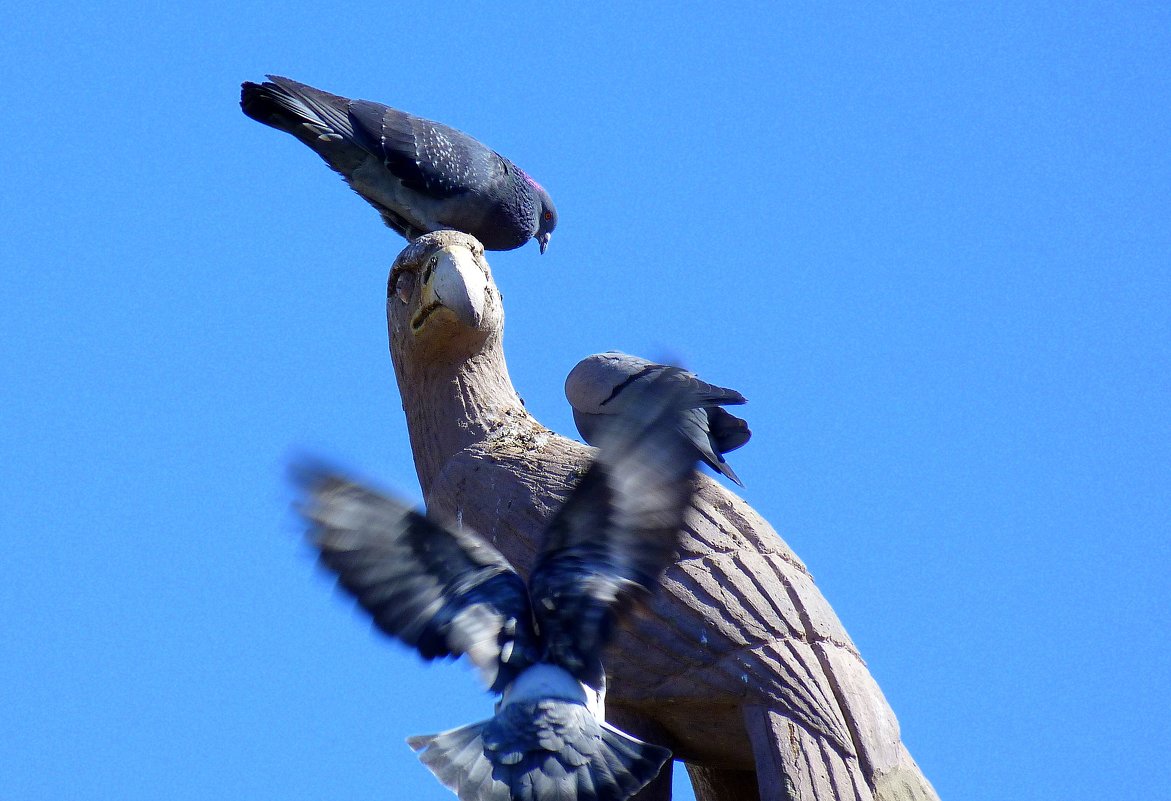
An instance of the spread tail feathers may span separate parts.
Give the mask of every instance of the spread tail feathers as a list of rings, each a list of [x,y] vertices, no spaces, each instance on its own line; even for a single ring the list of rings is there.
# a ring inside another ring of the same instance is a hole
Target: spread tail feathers
[[[624,801],[648,784],[670,757],[669,750],[637,740],[604,723],[599,723],[583,705],[544,698],[538,701],[513,703],[501,709],[496,717],[439,734],[408,738],[408,744],[418,752],[420,760],[463,801]]]
[[[747,422],[719,407],[714,407],[706,410],[711,444],[715,445],[714,461],[709,458],[709,454],[704,454],[709,464],[738,485],[743,486],[743,483],[724,459],[723,454],[736,449],[747,443],[751,435]]]

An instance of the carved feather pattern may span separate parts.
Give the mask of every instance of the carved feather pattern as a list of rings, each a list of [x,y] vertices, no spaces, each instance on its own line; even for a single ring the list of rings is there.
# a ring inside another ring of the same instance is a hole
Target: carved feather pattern
[[[714,699],[725,698],[729,704],[761,704],[785,710],[798,724],[824,737],[835,750],[850,756],[858,753],[847,721],[815,646],[820,643],[857,657],[855,647],[800,562],[770,525],[718,483],[700,476],[700,488],[681,543],[681,560],[666,571],[663,593],[652,601],[649,613],[627,622],[607,658],[610,703],[667,701],[711,704]],[[525,573],[536,551],[525,533],[542,523],[540,508],[554,509],[571,490],[590,449],[542,429],[544,448],[517,447],[515,439],[487,442],[464,451],[448,464],[427,495],[428,507],[456,515],[490,540]],[[481,509],[459,503],[459,498],[497,498]]]

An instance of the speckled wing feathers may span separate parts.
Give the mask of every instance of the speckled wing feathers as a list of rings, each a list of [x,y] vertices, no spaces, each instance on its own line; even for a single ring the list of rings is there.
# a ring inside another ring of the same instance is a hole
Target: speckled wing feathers
[[[358,142],[371,153],[379,157],[391,172],[402,181],[405,187],[435,199],[451,198],[469,192],[471,187],[491,187],[499,183],[506,174],[503,158],[477,141],[450,126],[416,117],[378,103],[356,99],[350,105],[349,110]]]

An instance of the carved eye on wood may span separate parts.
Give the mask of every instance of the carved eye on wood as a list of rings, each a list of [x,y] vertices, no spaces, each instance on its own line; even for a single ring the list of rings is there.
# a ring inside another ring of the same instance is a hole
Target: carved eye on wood
[[[416,280],[415,273],[405,270],[400,272],[395,281],[394,290],[395,294],[403,304],[408,303],[415,286]]]

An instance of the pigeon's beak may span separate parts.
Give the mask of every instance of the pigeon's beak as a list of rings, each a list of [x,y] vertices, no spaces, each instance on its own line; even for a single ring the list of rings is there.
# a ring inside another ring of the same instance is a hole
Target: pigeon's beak
[[[473,329],[478,328],[483,318],[487,286],[487,277],[468,248],[458,245],[453,245],[439,249],[424,267],[420,311],[412,325],[417,331],[430,314],[447,310],[464,326]]]
[[[551,238],[551,231],[535,237],[539,243],[540,253],[544,254]]]

